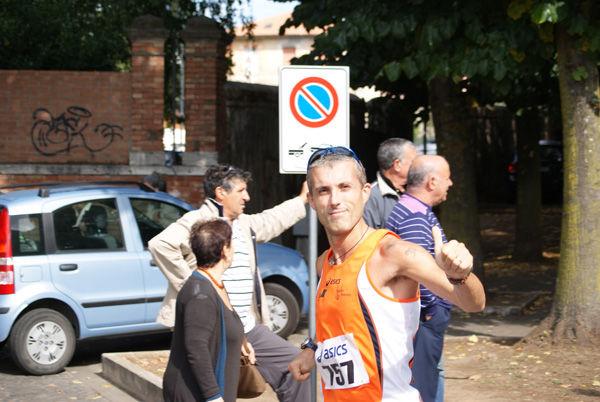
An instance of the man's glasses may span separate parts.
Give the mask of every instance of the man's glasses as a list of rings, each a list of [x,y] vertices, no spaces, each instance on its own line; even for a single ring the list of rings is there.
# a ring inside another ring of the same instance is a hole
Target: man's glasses
[[[351,149],[345,147],[339,146],[334,147],[330,147],[324,148],[319,149],[313,153],[310,157],[308,161],[307,167],[307,171],[313,163],[321,159],[330,153],[335,155],[352,156],[362,167],[362,164],[359,159],[356,155]]]

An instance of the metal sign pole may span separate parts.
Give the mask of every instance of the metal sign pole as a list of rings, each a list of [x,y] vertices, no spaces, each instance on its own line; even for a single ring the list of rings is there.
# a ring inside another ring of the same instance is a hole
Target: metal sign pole
[[[309,262],[309,331],[308,333],[309,337],[315,337],[316,333],[316,321],[315,316],[317,281],[316,264],[317,256],[317,224],[318,220],[315,211],[309,207],[309,254],[308,258]],[[317,369],[316,368],[312,370],[310,378],[311,390],[311,402],[316,402]]]

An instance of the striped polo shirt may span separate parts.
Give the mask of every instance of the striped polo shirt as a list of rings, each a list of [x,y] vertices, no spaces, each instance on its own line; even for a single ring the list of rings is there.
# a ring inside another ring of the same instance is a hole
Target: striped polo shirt
[[[386,224],[386,229],[390,230],[399,235],[402,240],[409,241],[423,247],[435,258],[434,247],[434,241],[431,229],[435,226],[439,227],[442,233],[443,243],[447,242],[444,232],[437,218],[433,212],[431,207],[410,194],[405,193],[399,200],[393,209]],[[434,315],[437,311],[438,305],[448,308],[453,307],[451,303],[437,296],[420,284],[421,296],[421,306],[422,312],[426,315]]]
[[[248,246],[241,230],[237,219],[233,221],[232,230],[232,242],[234,249],[234,254],[232,264],[224,273],[222,279],[227,291],[232,306],[239,316],[244,326],[244,332],[247,333],[255,327],[256,323],[255,319],[251,312],[251,306],[253,298],[253,279],[250,267],[250,263]]]

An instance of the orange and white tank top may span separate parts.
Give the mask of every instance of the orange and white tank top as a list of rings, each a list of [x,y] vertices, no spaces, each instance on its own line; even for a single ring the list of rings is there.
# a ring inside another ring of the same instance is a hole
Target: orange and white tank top
[[[389,298],[374,287],[368,273],[367,262],[383,237],[387,235],[398,236],[388,230],[377,230],[367,237],[347,260],[338,265],[329,266],[332,250],[328,252],[317,291],[316,310],[316,330],[318,346],[315,356],[316,363],[322,378],[322,389],[325,402],[392,401],[421,401],[419,392],[410,385],[412,378],[410,367],[413,356],[413,338],[418,328],[420,305],[418,291],[414,298],[405,300]]]

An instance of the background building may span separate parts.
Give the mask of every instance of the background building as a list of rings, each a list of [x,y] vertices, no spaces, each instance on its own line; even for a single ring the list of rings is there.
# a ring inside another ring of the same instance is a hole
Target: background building
[[[292,14],[288,12],[256,21],[256,25],[252,33],[253,37],[249,38],[247,33],[243,31],[241,26],[236,29],[236,36],[231,45],[233,66],[232,74],[228,76],[228,80],[233,81],[278,86],[279,65],[290,65],[290,60],[310,52],[315,36],[321,33],[321,30],[314,29],[308,33],[303,26],[296,28],[287,28],[284,35],[279,35],[279,29]]]

